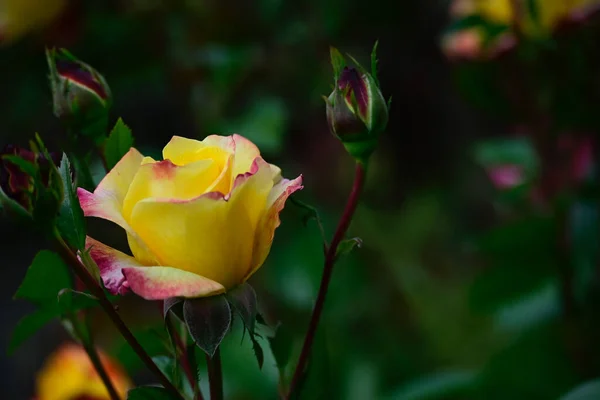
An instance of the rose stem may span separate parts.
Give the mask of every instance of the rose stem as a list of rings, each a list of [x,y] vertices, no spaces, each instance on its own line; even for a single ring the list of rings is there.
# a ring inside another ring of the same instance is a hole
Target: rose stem
[[[172,320],[168,314],[166,317],[167,324],[169,324],[169,330],[173,336],[175,343],[177,347],[176,352],[181,354],[179,358],[182,367],[184,371],[197,400],[203,400],[203,397],[197,385],[197,382],[191,368],[187,347],[181,337]]]
[[[106,296],[103,290],[81,262],[79,260],[64,241],[58,232],[55,232],[55,238],[58,244],[57,249],[58,253],[90,291],[98,300],[103,309],[124,338],[151,372],[157,377],[166,390],[178,399],[183,399],[178,391],[152,360],[128,328]]]
[[[220,352],[220,348],[217,348],[212,358],[207,355],[206,357],[207,363],[209,380],[210,388],[210,400],[223,400],[223,388],[222,373]]]
[[[333,267],[336,261],[337,249],[345,234],[349,226],[358,203],[364,182],[366,169],[363,163],[357,161],[353,186],[343,213],[327,251],[325,258],[322,278],[312,315],[295,371],[291,380],[287,395],[284,399],[289,399],[291,395],[296,388],[304,372],[314,339],[318,324],[322,313],[332,274]]]

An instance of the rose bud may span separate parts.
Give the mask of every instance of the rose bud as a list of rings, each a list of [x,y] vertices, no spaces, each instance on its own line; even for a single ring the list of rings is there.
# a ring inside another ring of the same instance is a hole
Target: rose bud
[[[36,384],[36,400],[111,400],[110,396],[100,377],[95,369],[83,347],[75,344],[67,344],[62,346],[48,358],[37,377]],[[127,391],[133,385],[121,367],[121,366],[98,349],[100,360],[106,371],[109,378],[120,398],[125,399]]]
[[[97,264],[106,288],[113,294],[123,294],[130,290],[148,300],[164,300],[172,297],[195,298],[212,296],[227,292],[241,285],[261,267],[270,251],[276,228],[280,225],[279,214],[291,194],[302,188],[302,176],[290,180],[282,178],[280,169],[264,160],[254,144],[240,135],[224,136],[211,135],[200,141],[175,136],[163,149],[163,161],[158,161],[144,156],[132,147],[91,193],[79,187],[77,193],[85,216],[106,219],[120,226],[126,231],[132,256],[126,254],[88,237],[86,247]]]
[[[47,59],[50,71],[50,81],[53,97],[54,114],[58,117],[76,123],[77,128],[83,130],[88,126],[94,125],[98,119],[107,120],[108,116],[108,110],[111,105],[111,91],[103,76],[89,65],[77,59],[66,50],[47,50]],[[106,132],[106,127],[104,123],[99,131],[103,136]]]
[[[50,153],[50,161],[42,152],[36,152],[8,144],[0,154],[0,186],[5,195],[16,202],[28,212],[32,211],[34,205],[34,201],[37,195],[35,182],[36,176],[40,179],[43,186],[48,187],[50,183],[51,168],[60,164],[60,153]],[[27,167],[18,165],[22,163],[25,165],[30,165],[30,170],[26,171]]]
[[[356,67],[348,67],[343,57],[336,48],[331,48],[331,57],[335,78],[334,91],[325,99],[328,123],[331,132],[341,140],[349,153],[356,159],[365,161],[374,150],[377,144],[378,136],[385,130],[388,120],[388,107],[379,88],[374,67],[371,75],[355,61]],[[372,56],[374,61],[374,51]]]

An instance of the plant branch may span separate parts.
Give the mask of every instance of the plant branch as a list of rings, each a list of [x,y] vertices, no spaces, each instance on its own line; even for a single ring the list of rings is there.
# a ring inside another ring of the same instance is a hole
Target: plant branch
[[[304,372],[309,357],[316,332],[323,309],[337,254],[337,249],[340,243],[343,239],[353,217],[364,183],[366,168],[363,163],[357,161],[353,186],[343,213],[326,253],[322,278],[315,304],[303,345],[294,374],[292,378],[288,392],[284,399],[289,399],[298,385]]]
[[[195,399],[199,400],[203,400],[203,397],[197,384],[197,381],[190,365],[188,352],[186,346],[174,324],[170,315],[166,316],[167,323],[169,326],[169,330],[173,336],[175,343],[176,347],[176,354],[179,355],[179,360],[186,376],[194,393]]]
[[[210,400],[223,400],[223,387],[222,372],[220,352],[220,348],[217,348],[212,358],[207,355],[206,357],[208,370],[210,389]]]
[[[67,265],[71,267],[76,275],[86,286],[91,293],[98,299],[101,306],[113,323],[141,360],[146,366],[159,380],[166,390],[178,399],[184,399],[178,391],[163,373],[159,369],[134,336],[116,311],[106,296],[103,290],[100,286],[77,257],[66,244],[58,232],[56,232],[55,237],[57,244],[56,248],[59,254]]]

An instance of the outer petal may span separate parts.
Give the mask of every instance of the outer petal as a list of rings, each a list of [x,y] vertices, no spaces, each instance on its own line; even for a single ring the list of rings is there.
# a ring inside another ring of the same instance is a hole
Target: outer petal
[[[135,175],[140,167],[143,157],[135,148],[131,148],[128,152],[103,179],[93,193],[91,193],[79,187],[77,193],[85,216],[97,217],[109,220],[128,230],[131,229],[121,214],[124,199],[134,178]]]
[[[195,274],[170,267],[158,266],[144,266],[135,259],[119,251],[88,237],[86,243],[86,247],[91,247],[90,255],[98,265],[101,276],[107,289],[114,294],[125,294],[129,288],[135,293],[148,300],[163,299],[170,297],[200,297],[224,292],[223,286],[218,283],[204,277]]]
[[[123,272],[132,291],[147,300],[163,300],[172,297],[184,297],[188,298],[201,297],[205,297],[222,293],[226,290],[222,285],[209,279],[193,273],[170,267],[154,266],[156,267],[134,267],[124,268]]]
[[[294,192],[303,188],[302,183],[302,175],[293,180],[284,179],[274,186],[269,195],[267,202],[267,208],[258,226],[254,243],[252,266],[244,277],[244,281],[248,279],[264,262],[270,251],[274,236],[275,229],[280,225],[279,213],[283,210],[287,198]]]
[[[113,294],[125,294],[128,288],[123,274],[122,269],[128,267],[136,267],[141,265],[136,259],[89,237],[86,238],[86,249],[89,249],[90,255],[99,267],[100,274],[106,288]]]
[[[255,172],[239,176],[231,193],[225,197],[218,193],[213,192],[188,201],[172,201],[144,200],[138,203],[133,210],[131,222],[133,227],[157,257],[161,264],[170,265],[204,276],[220,283],[226,288],[230,288],[240,283],[245,273],[250,267],[252,259],[252,238],[264,210],[272,185],[271,171],[267,163],[258,157],[255,163]]]

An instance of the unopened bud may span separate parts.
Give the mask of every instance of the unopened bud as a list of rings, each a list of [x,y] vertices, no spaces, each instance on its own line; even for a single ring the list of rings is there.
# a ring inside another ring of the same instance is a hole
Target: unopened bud
[[[47,57],[50,73],[50,82],[53,98],[54,113],[58,117],[66,120],[75,125],[76,129],[86,134],[89,126],[93,126],[101,121],[103,126],[89,134],[95,136],[105,135],[109,109],[111,105],[111,91],[103,76],[89,65],[77,59],[67,51],[63,49],[55,50],[47,50]]]
[[[377,82],[375,66],[375,48],[372,55],[372,73],[368,72],[354,60],[355,67],[348,67],[344,58],[337,49],[331,47],[331,58],[334,71],[335,83],[333,92],[325,99],[328,123],[331,132],[340,139],[350,154],[358,160],[365,161],[374,150],[377,144],[379,135],[385,130],[388,120],[388,107]]]

